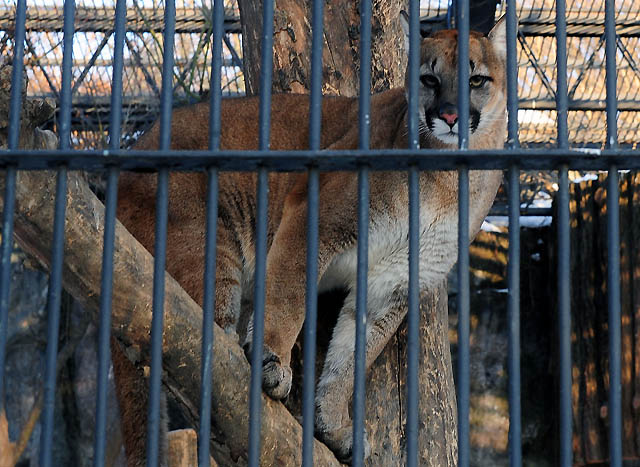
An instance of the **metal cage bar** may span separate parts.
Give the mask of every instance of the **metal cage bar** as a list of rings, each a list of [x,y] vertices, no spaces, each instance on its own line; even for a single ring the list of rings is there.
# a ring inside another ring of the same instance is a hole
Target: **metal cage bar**
[[[362,165],[369,166],[372,171],[400,171],[415,166],[420,170],[454,170],[463,165],[475,170],[507,169],[515,164],[522,170],[556,170],[563,165],[570,165],[573,170],[607,170],[612,163],[630,170],[640,169],[640,160],[637,150],[628,148],[604,149],[540,149],[509,148],[501,150],[449,150],[425,149],[415,150],[403,149],[291,151],[277,150],[266,152],[254,150],[222,150],[214,152],[207,150],[179,151],[169,150],[145,151],[140,150],[99,151],[20,150],[14,151],[0,150],[0,169],[14,166],[19,170],[51,170],[65,164],[70,170],[85,170],[94,171],[114,166],[124,170],[157,170],[161,165],[176,171],[191,171],[214,165],[221,171],[255,172],[260,166],[275,171],[305,171],[312,165],[323,171],[357,170]]]
[[[151,363],[149,381],[148,418],[147,437],[147,466],[157,465],[160,453],[160,427],[162,360],[162,345],[164,302],[166,251],[168,216],[168,185],[169,173],[167,168],[161,168],[158,172],[157,178],[155,239],[154,246],[154,263],[151,334]]]
[[[619,226],[619,194],[617,165],[612,163],[609,168],[607,191],[607,221],[608,265],[607,291],[608,299],[609,357],[609,405],[608,409],[610,437],[609,442],[610,466],[620,467],[622,463],[622,423],[621,400],[621,316],[620,293],[620,249]],[[614,0],[605,0],[605,32],[606,80],[607,144],[610,149],[617,149],[617,113],[616,90],[617,83],[616,54],[615,7]]]
[[[307,253],[306,258],[307,270],[306,297],[306,311],[304,324],[303,413],[303,467],[309,467],[313,466],[313,453],[315,406],[315,375],[317,324],[318,267],[319,217],[319,171],[313,167],[308,174],[307,239]],[[317,0],[315,3],[322,3]]]
[[[508,325],[509,329],[508,350],[508,388],[509,410],[509,453],[511,466],[520,466],[522,462],[521,433],[521,401],[520,368],[520,223],[520,185],[519,180],[520,170],[514,165],[508,172],[508,189],[509,205],[508,210],[509,228],[508,274]]]
[[[469,344],[470,322],[469,271],[469,171],[468,166],[462,165],[458,170],[458,293],[457,301],[458,327],[458,436],[459,443],[458,452],[458,466],[463,467],[469,466],[470,460],[470,427],[469,422],[470,376],[469,371],[470,367]],[[460,151],[468,150],[469,145],[469,78],[470,74],[469,55],[469,0],[458,0],[456,4],[456,26],[458,30],[458,144]]]
[[[249,452],[249,466],[255,467],[259,466],[260,446],[263,349],[264,335],[265,294],[267,239],[268,173],[266,168],[260,167],[258,171],[256,231],[256,251],[253,328],[251,366]],[[263,24],[261,60],[259,126],[259,150],[268,152],[270,144],[270,128],[271,106],[273,28],[274,6],[274,0],[268,0],[263,3]]]
[[[2,225],[2,236],[0,250],[0,403],[4,402],[4,373],[6,354],[6,348],[11,280],[11,257],[13,249],[13,232],[17,176],[15,167],[9,167],[6,172],[5,179],[4,201]],[[26,0],[18,0],[16,7],[16,26],[14,38],[15,43],[11,85],[8,146],[9,151],[18,149],[20,129],[21,103],[24,49],[22,45],[25,40]]]
[[[249,466],[259,467],[260,443],[262,380],[263,348],[264,336],[265,281],[266,277],[267,229],[267,216],[268,172],[264,167],[258,170],[256,231],[256,254],[254,300],[253,331],[252,342],[250,396]]]
[[[508,209],[509,237],[508,264],[508,287],[509,291],[508,300],[508,387],[509,413],[509,448],[510,466],[515,467],[522,465],[521,416],[520,341],[520,187],[519,179],[521,169],[517,164],[508,168],[508,189],[509,205]],[[516,5],[515,0],[508,0],[506,18],[507,48],[507,99],[508,121],[508,146],[513,149],[519,148],[518,125],[517,47],[517,28]]]
[[[94,442],[94,467],[101,467],[105,466],[106,444],[108,377],[111,353],[110,348],[111,313],[113,282],[113,258],[119,169],[111,166],[108,170],[105,210],[105,220],[103,248],[100,304],[98,334],[98,358],[96,408],[96,426]],[[118,0],[116,4],[114,50],[114,63],[113,68],[109,141],[109,149],[120,149],[122,106],[122,83],[123,55],[126,15],[126,0]]]
[[[558,205],[558,311],[560,374],[560,427],[560,467],[567,467],[572,465],[572,413],[571,390],[572,381],[571,374],[571,332],[570,297],[570,221],[568,175],[568,169],[565,164],[559,171],[559,189],[557,201]]]
[[[200,424],[198,435],[198,467],[210,467],[211,411],[212,407],[213,349],[213,328],[215,319],[216,253],[218,206],[218,171],[216,167],[210,167],[206,170],[208,176],[206,210],[205,258],[202,339],[201,385],[199,414]],[[220,74],[222,59],[222,37],[224,33],[224,9],[223,0],[212,0],[212,21],[213,25],[212,42],[212,68],[210,88],[211,95],[209,121],[209,149],[215,151],[219,149],[221,129],[221,101],[222,95]]]
[[[408,262],[409,272],[408,294],[408,351],[407,374],[407,450],[406,465],[410,467],[418,466],[419,387],[418,375],[419,353],[419,265],[420,199],[419,170],[414,166],[409,169],[408,178],[409,204],[409,255]],[[418,102],[419,96],[418,79],[420,64],[420,41],[419,6],[417,1],[409,2],[409,59],[408,70],[409,76],[408,147],[415,150],[419,149],[418,114]]]
[[[162,341],[164,314],[165,273],[167,236],[168,212],[169,170],[163,167],[158,170],[157,180],[155,240],[154,247],[154,266],[151,335],[151,359],[149,383],[148,421],[147,434],[147,466],[157,465],[160,453],[160,433],[162,362]],[[173,78],[173,57],[175,22],[175,0],[165,0],[165,22],[162,79],[159,147],[164,150],[169,149],[171,140],[171,133]]]
[[[47,303],[47,345],[45,359],[44,393],[41,420],[41,428],[39,462],[42,467],[51,467],[53,436],[58,344],[62,282],[62,275],[64,244],[64,232],[67,186],[67,168],[64,166],[58,169],[56,187],[50,276]],[[59,132],[59,150],[68,151],[70,144],[72,56],[75,10],[75,0],[65,0],[64,9],[63,60]]]
[[[361,467],[364,461],[365,370],[367,321],[368,230],[369,224],[369,169],[365,166],[361,166],[358,173],[358,236],[357,255],[356,322],[354,380],[353,409],[353,425],[352,466]],[[360,29],[360,70],[359,93],[359,149],[364,150],[370,149],[370,100],[371,78],[371,0],[365,0],[361,2]]]
[[[468,248],[469,240],[468,236],[469,218],[469,168],[463,167],[458,170],[458,194],[459,198],[458,217],[458,293],[457,297],[458,331],[458,339],[457,351],[458,359],[457,376],[458,412],[458,466],[469,466],[470,458],[469,438],[470,434],[469,421],[470,378],[469,369],[469,354],[470,320],[469,309],[470,305],[469,286],[469,253]]]
[[[307,278],[305,294],[304,347],[303,366],[303,432],[302,465],[308,467],[313,466],[313,451],[315,408],[315,379],[317,324],[318,269],[319,215],[319,173],[317,169],[312,167],[308,172],[307,229],[307,253],[306,260]],[[309,149],[318,150],[321,144],[322,88],[322,56],[324,4],[323,0],[313,0],[312,33],[311,80],[309,134]]]
[[[560,375],[559,390],[559,415],[560,419],[559,428],[559,459],[561,467],[568,467],[572,465],[572,414],[571,387],[572,383],[571,352],[570,278],[570,231],[569,223],[570,219],[568,177],[568,165],[562,165],[558,172],[559,189],[557,198],[558,208],[558,347]],[[558,148],[565,149],[569,148],[568,139],[568,127],[567,123],[568,111],[567,60],[566,0],[556,0],[556,27],[557,87],[556,96],[558,144]]]
[[[205,260],[202,341],[202,355],[200,405],[200,425],[198,441],[198,457],[199,467],[210,467],[210,449],[211,417],[213,365],[213,329],[215,318],[214,308],[215,304],[216,270],[216,249],[218,206],[218,170],[212,167],[208,169],[206,229],[205,240]]]

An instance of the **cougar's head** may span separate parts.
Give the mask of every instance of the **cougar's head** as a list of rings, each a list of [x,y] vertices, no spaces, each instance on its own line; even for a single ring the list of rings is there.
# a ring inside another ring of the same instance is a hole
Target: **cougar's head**
[[[421,59],[419,73],[419,111],[420,133],[447,145],[458,145],[458,30],[441,30],[422,40],[421,47]],[[469,39],[469,78],[470,101],[469,112],[470,146],[474,146],[473,142],[488,132],[495,131],[494,125],[498,120],[504,123],[506,98],[505,82],[506,58],[506,22],[504,16],[487,35],[471,31]],[[402,14],[401,19],[405,33],[405,47],[408,52],[408,23]],[[407,73],[405,85],[408,90],[409,77]]]

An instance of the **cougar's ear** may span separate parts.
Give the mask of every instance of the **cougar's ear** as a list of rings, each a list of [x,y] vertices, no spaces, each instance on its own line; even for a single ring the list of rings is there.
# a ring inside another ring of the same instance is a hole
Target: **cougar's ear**
[[[503,15],[496,23],[487,36],[493,47],[496,53],[501,59],[506,61],[507,44],[506,23],[506,15]]]
[[[407,12],[401,9],[399,19],[403,30],[404,36],[404,42],[405,54],[408,55],[409,53],[409,29],[410,31],[409,22],[409,18]]]

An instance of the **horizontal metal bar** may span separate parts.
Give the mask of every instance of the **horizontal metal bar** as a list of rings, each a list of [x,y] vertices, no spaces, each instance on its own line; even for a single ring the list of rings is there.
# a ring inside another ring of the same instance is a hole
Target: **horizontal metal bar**
[[[516,163],[522,170],[537,169],[556,169],[565,164],[574,170],[607,170],[610,164],[616,164],[621,169],[640,169],[640,151],[631,149],[604,150],[554,149],[530,149],[518,148],[500,150],[396,150],[388,149],[364,151],[360,150],[330,151],[244,151],[240,150],[210,151],[181,151],[169,150],[147,151],[108,151],[36,150],[0,151],[0,169],[13,166],[20,170],[50,170],[65,165],[71,170],[102,170],[114,166],[127,170],[155,170],[161,167],[173,170],[198,170],[213,166],[225,171],[254,171],[261,167],[278,171],[305,171],[314,165],[321,171],[354,170],[366,164],[372,170],[406,170],[415,165],[420,170],[454,170],[465,164],[471,169],[485,170],[506,169]]]
[[[596,18],[567,19],[566,35],[570,37],[598,37],[603,35],[605,27],[603,17]],[[555,17],[551,16],[545,20],[541,20],[537,18],[529,19],[521,19],[519,23],[519,33],[525,36],[546,37],[554,37],[556,33]],[[618,22],[615,26],[616,32],[618,36],[627,37],[634,37],[640,35],[640,24],[634,21]]]
[[[567,111],[606,111],[606,100],[569,100],[567,106]],[[557,108],[556,101],[552,99],[519,99],[519,110],[551,110],[555,111]],[[635,112],[640,111],[640,102],[636,100],[620,100],[617,105],[619,111]]]
[[[110,32],[114,30],[113,20],[115,13],[114,7],[94,7],[78,6],[76,16],[76,32]],[[26,30],[32,32],[58,32],[63,30],[62,17],[59,7],[53,6],[40,6],[30,5],[26,23]],[[159,32],[164,30],[164,10],[159,8],[128,8],[126,12],[127,20],[127,31],[136,32]],[[176,33],[201,33],[207,24],[207,17],[200,8],[177,8],[176,13]],[[15,26],[15,10],[13,6],[2,6],[0,10],[0,30],[13,30]],[[241,33],[240,17],[225,14],[224,21],[225,33]]]
[[[538,217],[553,216],[554,212],[552,207],[539,207],[525,206],[520,208],[520,217]],[[508,209],[509,209],[507,205],[496,202],[491,208],[488,215],[491,216],[507,216],[509,212]]]

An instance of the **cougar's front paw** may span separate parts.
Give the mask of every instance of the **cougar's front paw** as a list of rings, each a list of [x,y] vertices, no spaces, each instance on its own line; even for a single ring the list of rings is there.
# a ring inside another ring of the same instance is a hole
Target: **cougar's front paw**
[[[266,347],[263,349],[262,370],[262,387],[265,393],[274,399],[279,400],[285,399],[288,395],[290,391],[292,382],[292,371],[290,367],[282,364],[280,358],[276,354]],[[252,350],[251,342],[247,342],[243,347],[246,356],[250,363]]]
[[[347,425],[332,431],[326,431],[316,430],[316,437],[320,440],[332,450],[339,461],[343,463],[351,464],[352,460],[353,440],[353,429],[351,425]],[[369,457],[371,449],[367,437],[366,429],[364,432],[364,458],[367,459]]]
[[[263,371],[262,386],[264,391],[271,397],[278,400],[286,398],[290,392],[292,381],[292,372],[290,366],[282,365],[278,356],[272,353],[268,356],[265,348],[265,354],[263,358]]]

